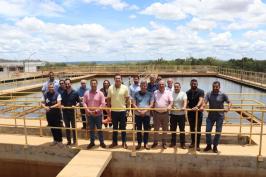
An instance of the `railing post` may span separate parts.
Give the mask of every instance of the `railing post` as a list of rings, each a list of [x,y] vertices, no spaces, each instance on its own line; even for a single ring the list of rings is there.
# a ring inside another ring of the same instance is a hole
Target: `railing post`
[[[74,131],[75,129],[75,133],[76,143],[75,145],[77,148],[78,144],[78,137],[77,124],[77,110],[75,106],[74,108],[74,116],[75,126]],[[73,127],[72,126],[72,128],[73,128]]]
[[[262,110],[261,115],[261,125],[260,136],[259,149],[259,153],[257,157],[257,161],[262,162],[263,161],[262,150],[262,139],[263,133],[264,119],[264,113]]]
[[[24,130],[25,139],[25,143],[24,148],[28,148],[28,143],[27,130],[26,123],[25,116],[23,116]]]
[[[133,127],[132,136],[133,145],[131,155],[132,157],[136,157],[136,153],[135,140],[136,139],[135,136],[135,126],[136,128],[135,123],[135,113],[133,109],[132,114],[132,123]],[[131,108],[130,111],[131,113]]]
[[[195,139],[195,143],[194,150],[196,153],[197,149],[197,145],[198,141],[197,143],[197,138],[198,130],[197,132],[198,122],[198,110],[196,110],[195,119],[195,129],[194,133],[195,137],[194,135]]]
[[[252,108],[251,115],[252,113],[251,117],[250,130],[249,140],[249,144],[250,146],[252,142],[252,138],[253,126],[253,115],[254,111],[252,110],[254,110],[254,106],[252,104]]]

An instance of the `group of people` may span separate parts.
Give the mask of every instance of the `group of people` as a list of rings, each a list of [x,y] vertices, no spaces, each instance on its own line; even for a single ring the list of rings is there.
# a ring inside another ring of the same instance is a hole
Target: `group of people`
[[[191,138],[190,148],[196,147],[196,151],[200,151],[201,129],[204,109],[209,102],[209,109],[222,109],[218,111],[210,111],[206,120],[206,146],[204,151],[213,150],[216,154],[218,151],[217,147],[219,143],[221,134],[224,117],[224,112],[230,110],[231,103],[227,95],[220,91],[220,81],[214,81],[212,85],[212,90],[205,95],[203,90],[198,87],[198,82],[195,78],[190,81],[190,88],[187,92],[181,91],[181,84],[170,79],[167,80],[167,85],[161,77],[150,76],[149,83],[144,79],[140,80],[139,76],[133,76],[133,83],[128,87],[122,83],[122,77],[119,73],[114,76],[114,83],[112,86],[108,80],[103,81],[103,88],[98,89],[98,83],[97,79],[90,79],[90,91],[86,87],[86,81],[82,79],[80,88],[76,91],[71,88],[71,79],[56,81],[54,78],[54,73],[50,72],[48,81],[43,85],[42,92],[43,92],[42,105],[46,110],[48,126],[54,127],[58,127],[62,126],[62,119],[66,126],[67,145],[71,145],[70,129],[75,127],[74,109],[68,107],[80,106],[83,124],[83,128],[86,128],[86,123],[88,120],[90,133],[90,144],[86,147],[89,149],[95,146],[95,126],[97,129],[101,148],[106,148],[102,130],[102,124],[113,128],[112,142],[109,146],[110,149],[118,146],[118,130],[121,130],[122,144],[122,148],[128,149],[127,142],[126,129],[128,108],[133,106],[134,112],[135,126],[137,130],[137,150],[140,150],[143,142],[145,149],[149,150],[150,146],[148,145],[149,135],[148,131],[150,131],[152,122],[154,128],[152,148],[158,147],[159,135],[158,130],[162,129],[161,145],[163,149],[167,148],[166,141],[167,133],[170,121],[171,141],[169,147],[177,147],[176,135],[177,125],[179,126],[180,134],[180,147],[186,149],[185,130],[186,114],[189,123]],[[54,139],[54,144],[62,144],[62,133],[61,129],[55,128],[51,128]],[[213,140],[210,134],[215,123],[216,125],[216,133]],[[76,144],[76,135],[73,128],[73,143]],[[225,102],[229,104],[225,110],[224,106]],[[144,133],[140,132],[144,129]]]

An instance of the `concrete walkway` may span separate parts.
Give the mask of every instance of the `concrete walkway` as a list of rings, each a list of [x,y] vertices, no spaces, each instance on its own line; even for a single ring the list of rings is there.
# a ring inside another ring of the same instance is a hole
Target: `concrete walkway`
[[[112,153],[110,152],[103,152],[87,151],[81,150],[65,167],[57,176],[58,177],[74,177],[72,176],[79,177],[100,177],[106,167],[110,161],[112,157]]]

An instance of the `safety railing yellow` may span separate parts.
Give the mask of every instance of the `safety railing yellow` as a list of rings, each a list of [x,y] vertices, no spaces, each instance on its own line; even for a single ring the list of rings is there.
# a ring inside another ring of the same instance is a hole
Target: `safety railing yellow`
[[[266,135],[263,131],[264,121],[264,114],[266,110],[264,106],[260,104],[253,104],[254,107],[251,109],[236,109],[234,108],[229,111],[232,112],[237,112],[237,111],[241,112],[240,115],[239,120],[240,118],[239,127],[240,127],[239,132],[223,132],[220,134],[224,135],[228,135],[249,136],[251,142],[251,136],[258,135],[260,136],[259,145],[258,160],[263,160],[262,155],[262,136]],[[82,130],[78,129],[80,128],[53,127],[49,127],[43,126],[44,116],[43,116],[38,120],[40,121],[39,125],[27,125],[27,120],[28,120],[25,115],[19,119],[23,119],[23,125],[18,125],[16,121],[14,124],[0,124],[2,126],[8,126],[13,127],[15,124],[15,127],[23,127],[24,131],[25,139],[25,147],[29,146],[28,145],[28,134],[27,129],[31,128],[35,128],[40,129],[40,136],[42,136],[42,131],[43,129],[58,128],[65,130],[66,129],[75,130],[76,132],[76,137],[78,143],[78,136],[77,132]],[[241,127],[243,126],[243,121],[242,123],[243,116],[242,115],[244,111],[250,111],[254,112],[261,113],[261,115],[260,119],[262,123],[256,126],[260,126],[260,132],[255,134],[252,130],[253,125],[252,124],[252,117],[251,120],[250,127],[250,131],[247,133],[241,131]],[[136,131],[135,126],[132,126],[132,129],[122,130],[95,130],[98,131],[104,131],[111,132],[116,131],[120,132],[125,131],[129,133],[132,133],[132,143],[133,141],[132,155],[134,156],[136,155],[135,144],[135,139],[136,139],[135,135],[137,132],[162,133],[175,133],[180,134],[178,133],[183,133],[187,134],[192,133],[198,134],[197,129],[194,129],[197,131],[193,132],[167,131],[149,131],[137,130]],[[12,106],[24,109],[28,107],[33,108],[37,108],[41,109],[42,108],[38,105],[35,106],[29,105],[10,104],[7,106]],[[133,114],[132,125],[136,125],[135,124],[134,113],[134,110],[139,110],[142,108],[126,108],[125,110],[133,110]],[[119,110],[122,108],[90,108],[93,109],[105,109],[115,111],[115,110]],[[75,109],[75,113],[78,109],[83,109],[85,108],[75,107],[64,107],[64,109]],[[206,109],[204,110],[208,112],[215,111],[224,111],[226,110],[210,109]],[[196,128],[198,123],[198,121],[197,123],[198,117],[198,111],[196,111]],[[77,118],[77,114],[76,112],[75,114],[75,120],[76,126],[78,121]],[[155,108],[151,108],[148,110],[160,110],[162,109]],[[207,132],[201,132],[201,134],[207,134],[209,133]],[[17,120],[16,119],[15,117],[11,117],[9,118]],[[86,135],[89,130],[90,129],[86,129]],[[186,111],[192,111],[191,109],[187,109]],[[179,111],[181,110],[175,109],[171,109],[174,110]],[[210,132],[209,131],[210,134],[214,134],[216,133]],[[142,109],[146,110],[148,108],[143,108]],[[197,141],[195,138],[195,142]],[[195,149],[196,151],[196,147],[195,145]]]

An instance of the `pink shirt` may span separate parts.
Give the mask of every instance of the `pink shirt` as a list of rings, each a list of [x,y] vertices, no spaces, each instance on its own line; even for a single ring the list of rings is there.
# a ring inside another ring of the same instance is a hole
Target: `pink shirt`
[[[164,92],[159,92],[161,91],[157,90],[154,93],[153,100],[151,101],[155,102],[155,108],[167,108],[172,101],[173,101],[172,92],[168,91],[169,90],[164,90]],[[159,112],[164,112],[166,111],[160,110],[156,111]]]
[[[96,92],[88,91],[85,92],[83,99],[83,106],[86,107],[104,107],[106,105],[105,100],[105,98],[102,92],[98,90]],[[95,115],[100,115],[102,114],[102,110],[96,110],[97,114]]]

